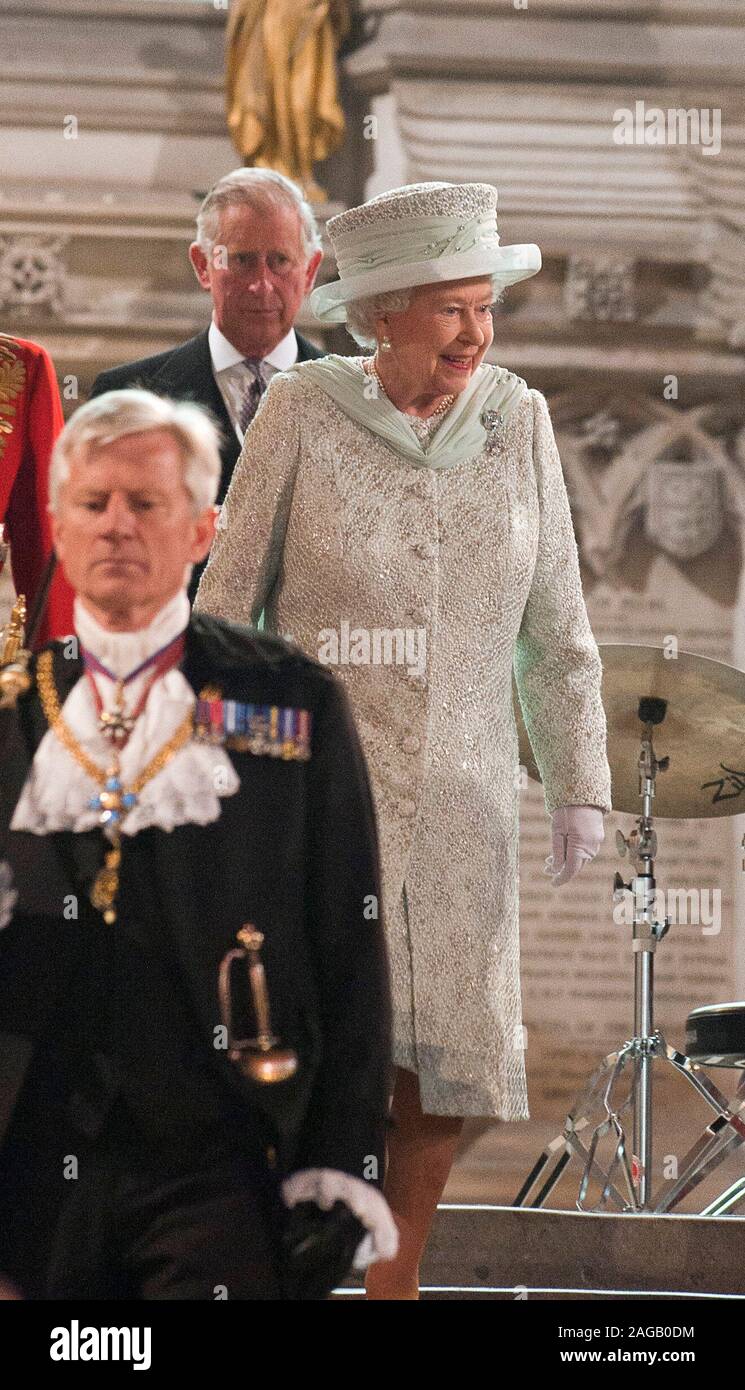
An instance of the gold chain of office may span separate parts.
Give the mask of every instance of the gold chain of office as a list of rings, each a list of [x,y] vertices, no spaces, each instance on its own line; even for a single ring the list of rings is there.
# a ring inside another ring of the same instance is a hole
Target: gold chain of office
[[[53,675],[53,655],[50,650],[40,655],[37,665],[37,682],[43,710],[49,726],[62,744],[88,775],[100,786],[104,786],[110,773],[108,769],[102,768],[89,757],[63,719],[60,702]],[[146,765],[127,791],[132,794],[136,794],[165,767],[170,760],[192,737],[194,726],[193,710],[190,711],[173,734]]]

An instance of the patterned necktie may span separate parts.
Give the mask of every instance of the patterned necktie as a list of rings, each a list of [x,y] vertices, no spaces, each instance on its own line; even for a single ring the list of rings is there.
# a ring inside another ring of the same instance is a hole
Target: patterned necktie
[[[262,369],[263,360],[248,358],[243,360],[251,375],[251,379],[244,392],[239,419],[239,428],[244,435],[256,412],[262,395],[266,389],[267,385]]]

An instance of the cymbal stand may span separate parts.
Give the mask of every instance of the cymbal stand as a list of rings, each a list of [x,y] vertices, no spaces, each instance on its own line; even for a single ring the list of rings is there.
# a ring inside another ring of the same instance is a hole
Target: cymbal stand
[[[542,1207],[574,1155],[584,1163],[576,1205],[579,1210],[605,1210],[610,1202],[622,1212],[670,1211],[733,1147],[745,1142],[745,1086],[738,1087],[735,1109],[696,1063],[667,1044],[654,1022],[654,956],[658,945],[669,929],[669,918],[656,918],[656,884],[654,873],[657,839],[652,820],[656,777],[669,766],[669,758],[656,759],[652,731],[665,717],[667,701],[653,697],[641,698],[638,713],[642,724],[641,747],[638,763],[642,811],[629,837],[617,830],[616,845],[622,858],[628,852],[637,870],[628,885],[617,871],[614,876],[613,899],[618,903],[628,891],[633,897],[632,951],[634,958],[634,1035],[617,1050],[607,1055],[585,1085],[566,1119],[563,1131],[547,1145],[516,1197],[513,1206]],[[685,1155],[680,1177],[664,1185],[654,1202],[651,1187],[653,1152],[653,1063],[657,1058],[667,1062],[691,1084],[718,1116],[706,1130],[706,1138]],[[610,1133],[616,1142],[606,1168],[598,1159],[599,1143]],[[585,1205],[591,1179],[602,1184],[596,1206]],[[628,1093],[616,1099],[626,1069],[632,1071]],[[624,1117],[632,1115],[632,1149],[629,1157]],[[596,1124],[592,1122],[600,1105],[605,1116]],[[530,1200],[540,1178],[543,1184]]]

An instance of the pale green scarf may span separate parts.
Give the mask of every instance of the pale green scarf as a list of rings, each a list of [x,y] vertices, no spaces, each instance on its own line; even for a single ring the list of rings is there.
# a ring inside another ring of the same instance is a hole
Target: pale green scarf
[[[481,452],[487,443],[487,430],[480,420],[484,411],[500,412],[504,423],[528,389],[524,380],[507,369],[480,364],[466,388],[458,396],[429,442],[421,443],[407,421],[407,417],[394,406],[382,392],[375,396],[369,388],[375,384],[363,369],[360,360],[336,354],[295,364],[292,370],[298,372],[325,392],[353,419],[379,436],[395,451],[414,465],[435,468],[447,468]]]

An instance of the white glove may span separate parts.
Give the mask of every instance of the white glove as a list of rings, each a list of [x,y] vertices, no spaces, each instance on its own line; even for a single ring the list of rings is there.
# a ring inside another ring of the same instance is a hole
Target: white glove
[[[558,887],[567,882],[579,872],[585,864],[594,858],[604,838],[603,812],[600,808],[590,805],[569,805],[558,807],[552,814],[552,855],[547,857],[544,871],[545,875],[552,875],[552,887]]]

